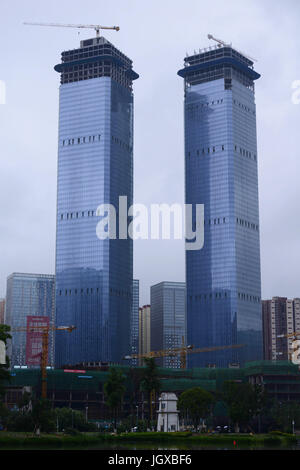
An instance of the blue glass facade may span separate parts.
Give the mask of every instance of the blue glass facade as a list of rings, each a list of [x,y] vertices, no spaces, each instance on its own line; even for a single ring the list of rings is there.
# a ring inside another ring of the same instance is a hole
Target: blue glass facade
[[[120,196],[128,196],[128,207],[133,201],[133,103],[132,80],[138,77],[132,69],[132,62],[103,37],[80,42],[80,48],[62,53],[62,63],[54,67],[61,75],[59,121],[57,204],[56,275],[56,325],[75,325],[76,329],[70,334],[61,331],[56,336],[56,365],[73,364],[90,361],[120,362],[121,358],[130,351],[130,317],[132,309],[133,253],[132,239],[111,239],[99,240],[96,235],[96,226],[100,219],[95,213],[99,204],[113,204],[117,210]]]
[[[6,303],[5,322],[13,329],[27,326],[27,316],[44,316],[49,318],[50,325],[54,325],[55,309],[55,277],[52,275],[13,273],[7,279]],[[11,333],[12,337],[8,345],[8,353],[12,367],[17,366],[26,366],[26,331],[16,331]],[[48,361],[49,365],[54,365],[54,335],[52,331],[49,332],[49,352]]]
[[[130,354],[139,354],[139,280],[133,280],[133,291],[132,310],[130,328],[130,343],[131,341],[130,350]],[[131,359],[131,366],[138,366],[138,360],[138,358]]]
[[[190,368],[215,364],[222,368],[231,363],[262,359],[261,289],[258,192],[256,125],[256,114],[254,92],[254,80],[260,77],[253,69],[253,62],[228,46],[207,51],[185,58],[185,67],[177,73],[185,79],[185,199],[190,204],[204,204],[204,246],[202,250],[186,252],[187,318],[187,342],[197,347],[211,347],[235,344],[245,344],[242,348],[190,355],[188,359]]]
[[[162,282],[151,287],[151,351],[166,350],[181,347],[183,342],[186,343],[186,290],[185,283],[179,282]],[[168,356],[158,359],[157,362],[160,366],[171,368],[180,368],[180,357],[179,356]]]

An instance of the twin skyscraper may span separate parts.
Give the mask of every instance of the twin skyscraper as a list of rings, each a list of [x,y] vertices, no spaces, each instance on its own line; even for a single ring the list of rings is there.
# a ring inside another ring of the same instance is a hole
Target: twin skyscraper
[[[92,361],[106,361],[119,364],[130,351],[130,320],[133,292],[133,240],[129,237],[99,239],[96,235],[96,227],[99,220],[97,209],[101,204],[110,204],[117,208],[120,196],[127,196],[128,207],[133,204],[133,100],[132,83],[139,75],[132,69],[132,61],[103,37],[80,41],[80,48],[63,52],[61,63],[54,68],[61,75],[59,118],[57,203],[56,270],[56,325],[76,325],[72,335],[61,332],[56,337],[56,365],[60,366]],[[185,82],[185,202],[193,205],[204,204],[204,247],[200,250],[186,251],[187,325],[186,343],[199,347],[212,347],[243,343],[242,348],[190,355],[190,367],[200,367],[212,363],[224,368],[233,363],[262,358],[261,292],[259,232],[256,122],[254,92],[254,81],[260,76],[253,70],[253,62],[230,46],[225,46],[207,49],[185,59],[184,68],[178,72]]]

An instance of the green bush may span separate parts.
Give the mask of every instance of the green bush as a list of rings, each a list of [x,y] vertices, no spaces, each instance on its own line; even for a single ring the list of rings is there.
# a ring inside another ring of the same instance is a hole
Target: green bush
[[[8,431],[19,432],[33,432],[34,428],[34,421],[31,415],[32,414],[23,414],[19,412],[12,412],[9,416],[7,420],[7,429]]]
[[[275,434],[275,436],[269,436],[263,439],[263,442],[265,446],[280,446],[282,442],[282,441],[279,436],[278,438]]]
[[[131,440],[135,441],[139,440],[152,441],[162,441],[187,438],[187,437],[192,436],[192,432],[174,432],[170,433],[160,432],[136,432],[138,433],[134,433],[122,434],[122,439],[127,440]]]
[[[64,433],[72,436],[76,436],[81,435],[80,431],[76,430],[78,429],[67,427],[64,431]]]
[[[274,431],[270,431],[269,434],[272,435],[281,436],[285,434],[286,433],[281,432],[283,431],[276,430],[272,430]]]

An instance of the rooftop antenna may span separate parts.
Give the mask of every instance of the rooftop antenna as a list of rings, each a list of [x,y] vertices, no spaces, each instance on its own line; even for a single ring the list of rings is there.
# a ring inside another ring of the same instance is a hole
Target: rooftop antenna
[[[209,34],[207,35],[208,39],[211,39],[217,42],[218,43],[217,47],[221,48],[222,46],[224,47],[228,46],[230,47],[232,46],[231,42],[230,44],[228,44],[221,40],[216,38],[211,34]],[[256,62],[257,60],[246,54],[236,49],[237,53],[238,52],[253,62],[254,61]]]
[[[108,30],[108,29],[117,31],[121,30],[119,26],[106,26],[90,24],[68,24],[48,23],[43,23],[27,22],[22,23],[25,25],[41,26],[58,27],[64,27],[75,28],[84,29],[82,28],[89,29],[94,29],[96,32],[96,37],[100,37],[100,30],[104,29]]]

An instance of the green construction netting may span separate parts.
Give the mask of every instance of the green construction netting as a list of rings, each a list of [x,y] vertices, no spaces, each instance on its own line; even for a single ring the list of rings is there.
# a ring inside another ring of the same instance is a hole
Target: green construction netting
[[[197,386],[204,388],[211,391],[217,390],[221,390],[224,382],[233,380],[240,382],[248,380],[249,375],[261,374],[266,376],[266,380],[271,380],[275,383],[280,383],[280,378],[277,382],[276,376],[291,375],[291,380],[297,381],[294,376],[300,376],[300,372],[298,366],[286,361],[280,361],[276,362],[268,361],[260,361],[247,363],[244,368],[232,369],[209,368],[181,369],[174,369],[160,368],[158,369],[165,391],[184,390]],[[108,371],[92,371],[86,370],[85,373],[75,372],[66,372],[63,370],[47,370],[48,389],[59,390],[79,390],[100,391],[107,377]],[[8,386],[16,387],[27,386],[39,386],[41,377],[39,369],[13,369],[11,372],[11,380]],[[128,391],[132,389],[134,377],[142,374],[143,368],[134,368],[118,366],[123,372],[126,377],[126,382]]]

